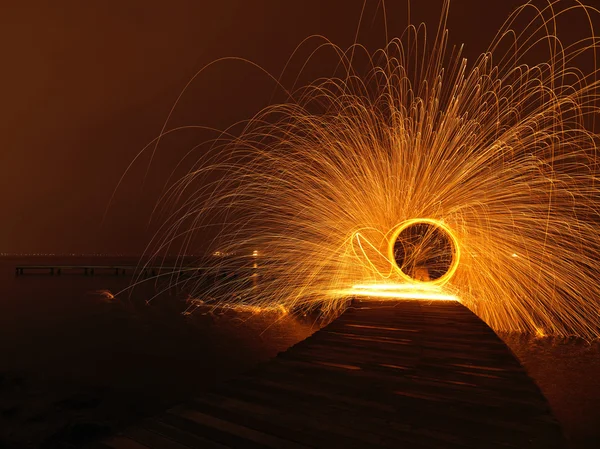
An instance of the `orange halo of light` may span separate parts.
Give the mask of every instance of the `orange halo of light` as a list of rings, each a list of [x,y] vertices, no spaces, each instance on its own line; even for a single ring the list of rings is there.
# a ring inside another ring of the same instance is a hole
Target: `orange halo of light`
[[[460,246],[457,238],[450,228],[442,221],[429,218],[413,218],[405,221],[399,224],[396,229],[392,232],[388,245],[388,258],[402,279],[408,283],[413,284],[423,284],[441,286],[445,285],[453,276],[457,270],[460,259]],[[395,242],[402,231],[415,224],[428,224],[433,226],[437,229],[443,231],[450,240],[452,248],[452,262],[448,270],[444,275],[437,279],[428,281],[420,281],[411,277],[402,271],[395,260],[394,253]]]

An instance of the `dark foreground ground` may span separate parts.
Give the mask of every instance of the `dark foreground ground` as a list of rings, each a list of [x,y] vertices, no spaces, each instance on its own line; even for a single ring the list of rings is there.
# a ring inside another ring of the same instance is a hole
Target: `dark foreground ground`
[[[186,317],[180,314],[183,305],[176,294],[165,293],[147,307],[143,300],[154,293],[154,286],[138,287],[132,297],[116,301],[107,300],[98,290],[105,289],[117,291],[129,284],[130,279],[103,277],[63,276],[59,279],[46,276],[14,277],[13,261],[0,261],[0,448],[71,448],[112,433],[146,416],[154,415],[197,394],[218,382],[247,370],[258,362],[269,358],[316,331],[322,324],[309,317],[297,319],[273,313],[257,314],[232,312],[199,313]],[[573,448],[599,448],[600,442],[600,345],[573,340],[536,339],[522,336],[502,335],[504,339],[519,358],[547,397]]]
[[[455,301],[379,300],[355,300],[347,310],[325,327],[281,354],[255,368],[150,419],[145,420],[96,445],[92,449],[171,449],[188,447],[211,448],[365,449],[508,449],[566,449],[564,436],[539,389],[497,334],[467,308]]]
[[[530,375],[536,382],[548,400],[555,416],[560,422],[572,449],[600,449],[600,342],[587,343],[579,339],[536,338],[526,335],[499,335],[517,356]]]

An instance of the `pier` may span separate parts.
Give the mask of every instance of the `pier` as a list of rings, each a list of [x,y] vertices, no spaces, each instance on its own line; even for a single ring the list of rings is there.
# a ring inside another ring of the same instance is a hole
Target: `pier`
[[[15,276],[32,275],[45,275],[58,276],[62,274],[72,274],[88,276],[103,275],[123,276],[140,275],[143,277],[174,274],[175,275],[186,275],[195,274],[209,269],[215,271],[216,268],[179,266],[158,266],[130,265],[49,265],[21,265],[15,266]],[[231,268],[225,267],[220,270],[224,273],[233,273],[254,271],[261,269],[257,267],[239,267]]]
[[[15,276],[21,276],[27,274],[40,274],[56,276],[63,274],[76,274],[88,276],[101,275],[116,275],[114,276],[139,274],[147,276],[155,276],[161,273],[176,273],[181,274],[192,271],[198,271],[199,268],[159,266],[114,265],[110,266],[106,265],[21,265],[15,267]]]
[[[521,448],[557,449],[565,447],[565,441],[544,397],[510,350],[490,328],[468,309],[456,301],[374,300],[357,301],[328,326],[245,374],[224,382],[203,394],[154,418],[146,420],[102,442],[90,445],[89,449],[280,448],[372,448],[443,449],[476,448],[494,449]]]

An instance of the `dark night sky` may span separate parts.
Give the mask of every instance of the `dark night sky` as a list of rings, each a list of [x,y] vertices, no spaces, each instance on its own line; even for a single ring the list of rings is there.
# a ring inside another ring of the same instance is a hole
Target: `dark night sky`
[[[344,48],[352,43],[363,0],[314,1],[180,1],[66,2],[5,2],[0,17],[1,82],[0,193],[3,215],[0,225],[0,252],[135,252],[141,250],[149,237],[146,229],[149,213],[156,200],[160,181],[185,149],[183,143],[163,146],[143,192],[140,186],[148,161],[145,157],[128,176],[103,226],[99,226],[108,200],[121,174],[138,151],[158,133],[169,109],[182,87],[205,64],[224,55],[249,58],[277,75],[295,46],[309,34],[323,34]],[[207,124],[223,128],[240,119],[247,118],[268,102],[274,85],[251,67],[229,62],[219,65],[199,78],[176,114],[175,124]],[[521,0],[453,0],[450,13],[450,42],[467,44],[467,55],[476,55],[485,49],[500,25]],[[382,21],[372,19],[378,1],[369,1],[359,40],[374,48],[384,45]],[[413,1],[413,22],[427,21],[433,29],[439,17],[442,0]],[[401,34],[406,24],[406,1],[387,1],[390,36]]]

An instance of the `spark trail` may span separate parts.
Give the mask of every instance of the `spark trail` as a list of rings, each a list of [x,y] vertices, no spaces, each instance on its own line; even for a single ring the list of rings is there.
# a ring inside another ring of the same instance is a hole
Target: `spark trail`
[[[192,235],[210,226],[221,228],[214,248],[236,255],[238,264],[252,263],[252,251],[259,250],[260,288],[243,277],[212,284],[206,282],[209,273],[197,278],[197,296],[219,304],[279,307],[299,311],[318,305],[327,314],[345,305],[348,294],[362,294],[371,286],[382,292],[431,289],[443,299],[458,298],[495,329],[598,338],[600,327],[598,210],[599,196],[597,152],[599,136],[595,127],[599,89],[596,57],[599,44],[591,25],[599,16],[599,11],[572,2],[530,2],[510,16],[485,53],[469,62],[448,41],[446,3],[433,43],[426,40],[423,27],[410,26],[383,48],[371,53],[357,44],[345,51],[323,38],[324,46],[335,50],[340,68],[330,76],[289,90],[289,101],[269,106],[252,118],[238,135],[221,134],[186,175],[172,184],[161,200],[172,211],[150,247],[157,254],[183,238],[182,251],[186,251]],[[461,259],[442,282],[412,278],[394,260],[393,244],[403,223],[419,219],[441,224],[449,232]],[[576,20],[589,30],[588,37],[569,44],[558,40],[562,20]],[[531,55],[543,49],[544,61],[531,64]],[[582,58],[594,66],[586,73],[577,67]],[[526,14],[533,17],[526,25],[519,26]],[[368,70],[357,64],[368,59]]]

